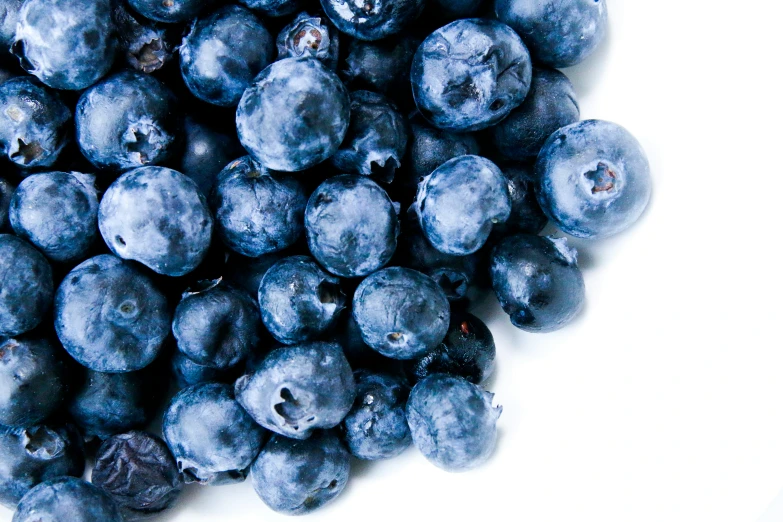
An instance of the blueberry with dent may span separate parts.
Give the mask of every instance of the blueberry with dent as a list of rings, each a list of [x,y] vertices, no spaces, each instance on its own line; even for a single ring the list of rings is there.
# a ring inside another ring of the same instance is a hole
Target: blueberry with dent
[[[51,307],[54,294],[54,284],[51,266],[44,256],[26,241],[10,234],[0,234],[0,273],[5,274],[0,281],[0,338],[15,336],[31,331],[40,324]]]
[[[339,57],[339,32],[329,23],[328,19],[322,16],[313,16],[304,11],[296,16],[292,22],[281,30],[277,37],[276,43],[278,54],[278,59],[291,58],[301,58],[308,57],[320,60],[332,70],[336,70]]]
[[[321,5],[328,17],[339,30],[359,40],[373,41],[382,39],[400,32],[413,22],[420,14],[424,6],[424,0],[321,0]]]
[[[115,2],[113,8],[113,19],[116,26],[118,45],[118,51],[128,65],[135,70],[148,74],[158,71],[171,61],[175,54],[176,47],[180,42],[181,33],[176,26],[156,23],[143,17],[126,7],[125,2]]]

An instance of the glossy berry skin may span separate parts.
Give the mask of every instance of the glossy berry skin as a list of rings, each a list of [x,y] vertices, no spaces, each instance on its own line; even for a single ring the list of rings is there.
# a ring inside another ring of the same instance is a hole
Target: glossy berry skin
[[[512,27],[524,40],[536,62],[555,68],[563,68],[578,64],[590,55],[605,37],[608,27],[606,0],[494,0],[494,7],[497,18]]]
[[[215,217],[217,235],[229,249],[249,257],[257,257],[288,248],[298,240],[304,231],[304,215],[307,199],[304,187],[296,177],[276,174],[257,163],[248,155],[228,164],[219,174],[210,201]]]
[[[411,64],[416,51],[422,40],[409,34],[403,34],[398,37],[370,42],[359,40],[352,40],[348,47],[348,54],[345,59],[345,69],[341,72],[347,84],[353,89],[366,89],[392,97],[396,97],[404,90],[409,96],[410,84],[409,79]]]
[[[352,406],[356,391],[352,371],[339,345],[335,343],[316,342],[273,349],[256,370],[239,378],[235,386],[237,400],[260,425],[272,431],[294,439],[307,439],[315,429],[328,429],[336,426],[341,422]]]
[[[292,14],[301,8],[302,0],[239,0],[240,3],[266,16],[277,17],[286,16]]]
[[[134,265],[111,255],[99,255],[80,264],[64,278],[55,296],[54,322],[57,334],[63,346],[76,361],[93,371],[119,373],[135,371],[148,366],[157,356],[170,331],[171,316],[165,296],[156,288],[151,279]]]
[[[229,385],[214,383],[194,385],[181,391],[172,400],[163,418],[163,435],[186,482],[198,482],[202,484],[221,485],[244,481],[250,466],[260,451],[264,437],[264,432],[234,399],[233,391]]]
[[[517,233],[531,234],[535,235],[542,231],[548,222],[548,219],[539,205],[536,194],[536,180],[533,168],[523,164],[503,165],[502,171],[507,180],[511,204],[511,212],[508,219],[503,223],[496,224],[493,228],[493,236],[500,238]]]
[[[282,259],[267,271],[260,284],[258,292],[258,300],[264,325],[276,340],[287,345],[297,344],[315,339],[329,328],[343,309],[345,304],[345,297],[340,288],[340,282],[338,278],[326,272],[310,256],[293,256]]]
[[[450,316],[449,302],[442,290],[430,277],[410,269],[392,267],[377,272],[366,278],[355,291],[353,302],[353,314],[365,343],[383,355],[395,359],[411,359],[421,356],[438,345],[446,335]]]
[[[66,521],[71,522],[124,522],[118,507],[107,493],[95,486],[78,478],[70,477],[64,477],[45,482],[32,489],[22,498],[13,517],[12,522]]]
[[[468,255],[476,252],[484,245],[496,223],[503,223],[510,217],[511,204],[507,181],[502,172],[493,162],[478,156],[462,156],[446,162],[420,183],[414,205],[423,233],[437,250],[450,255]]]
[[[0,338],[14,336],[30,331],[40,324],[51,307],[54,291],[51,266],[43,255],[27,242],[10,234],[0,234],[0,273],[5,274],[0,281]]]
[[[71,137],[72,113],[56,93],[29,77],[15,77],[0,84],[0,152],[10,161],[24,168],[45,167],[53,165]]]
[[[509,26],[494,20],[484,19],[470,19],[455,21],[437,30],[426,38],[415,54],[411,71],[411,80],[415,102],[422,115],[436,127],[457,132],[465,132],[483,129],[498,123],[523,101],[528,92],[532,74],[532,64],[529,53],[519,37]]]
[[[4,232],[10,230],[9,209],[11,201],[15,188],[11,183],[0,177],[0,232]]]
[[[220,172],[232,161],[246,153],[239,142],[235,135],[224,133],[190,117],[184,119],[184,141],[182,153],[177,156],[176,170],[184,174],[194,180],[202,194],[206,196],[210,194]]]
[[[276,42],[278,60],[288,58],[314,58],[322,61],[329,69],[336,70],[339,57],[339,33],[324,16],[312,16],[305,12],[300,12],[291,23],[281,30],[277,37]]]
[[[336,498],[344,489],[350,475],[350,455],[333,432],[320,432],[307,440],[294,440],[277,435],[273,435],[251,468],[251,480],[256,492],[266,505],[277,512],[289,515],[299,515],[312,512]]]
[[[338,149],[346,134],[350,119],[350,103],[347,90],[335,73],[324,66],[321,61],[307,58],[287,58],[274,63],[262,71],[243,95],[238,107],[236,119],[239,138],[242,144],[256,160],[268,169],[289,172],[301,171],[316,165],[331,157]]]
[[[542,209],[558,228],[573,236],[590,239],[601,239],[620,233],[635,223],[644,211],[651,197],[652,185],[648,160],[639,142],[623,127],[607,121],[588,120],[560,129],[547,140],[536,164],[536,176],[539,181],[537,194]]]
[[[156,0],[128,0],[129,5],[143,16],[151,20],[167,23],[177,23],[189,21],[198,16],[200,12],[218,3],[218,0],[168,0],[164,1]]]
[[[528,235],[517,235],[506,238],[493,249],[490,261],[492,286],[504,311],[510,316],[513,325],[525,331],[546,333],[560,329],[572,320],[582,308],[585,300],[585,290],[582,274],[576,263],[576,251],[568,247],[566,240]]]
[[[97,220],[98,208],[98,194],[94,184],[94,176],[78,173],[50,172],[31,175],[23,180],[18,187],[11,202],[9,214],[11,224],[15,233],[32,244],[54,262],[65,263],[77,262],[86,258],[98,234]]]
[[[118,45],[118,52],[129,66],[137,71],[149,74],[158,71],[173,59],[176,46],[180,43],[181,31],[177,31],[178,27],[158,23],[148,20],[127,8],[125,2],[115,2],[113,6],[113,19],[116,26]]]
[[[108,247],[119,257],[141,263],[159,274],[176,277],[184,275],[194,270],[206,256],[212,236],[213,220],[205,199],[191,179],[176,171],[161,167],[142,167],[125,173],[107,189],[99,206],[99,229]]]
[[[364,176],[340,175],[328,179],[317,188],[310,197],[305,213],[305,226],[308,244],[313,255],[330,273],[346,278],[366,276],[388,263],[395,251],[399,227],[396,208],[385,191],[374,182]]]
[[[414,21],[422,11],[424,4],[424,0],[321,0],[321,5],[328,17],[339,30],[359,40],[373,41],[382,39],[400,32]]]
[[[388,374],[370,372],[366,370],[361,370],[354,373],[357,384],[357,394],[353,407],[343,422],[344,440],[351,454],[363,460],[375,460],[393,458],[401,453],[410,446],[412,441],[405,414],[405,407],[410,389],[404,378]]]

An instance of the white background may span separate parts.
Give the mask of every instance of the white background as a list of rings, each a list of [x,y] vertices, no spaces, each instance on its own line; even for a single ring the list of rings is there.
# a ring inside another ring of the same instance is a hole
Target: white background
[[[504,407],[497,450],[490,462],[476,471],[453,476],[430,465],[412,449],[393,461],[356,466],[345,493],[332,504],[306,518],[310,521],[399,521],[403,520],[567,522],[698,522],[783,521],[783,485],[783,381],[781,219],[783,208],[783,108],[779,70],[783,48],[783,8],[769,0],[730,2],[723,0],[609,0],[611,34],[597,54],[579,67],[566,71],[575,83],[584,118],[603,118],[621,123],[634,133],[646,148],[653,168],[655,191],[650,209],[636,228],[608,242],[578,244],[587,285],[588,307],[574,324],[555,334],[535,335],[517,332],[490,302],[478,309],[496,336],[499,369],[490,386]],[[290,520],[271,511],[255,496],[249,482],[239,486],[189,489],[174,512],[161,518],[170,522],[244,522]],[[11,521],[10,511],[1,510],[0,522]]]

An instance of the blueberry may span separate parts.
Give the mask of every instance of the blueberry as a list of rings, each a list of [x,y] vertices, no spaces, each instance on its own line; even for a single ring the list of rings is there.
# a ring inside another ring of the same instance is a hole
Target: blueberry
[[[275,174],[257,163],[248,155],[228,164],[219,174],[211,199],[211,205],[215,215],[217,235],[227,247],[245,256],[256,257],[288,248],[298,240],[304,231],[304,215],[307,198],[302,183],[294,177]]]
[[[202,194],[206,195],[210,194],[219,174],[230,162],[246,153],[239,142],[235,135],[222,132],[190,117],[186,117],[184,121],[184,143],[182,153],[177,156],[177,170],[194,180]]]
[[[592,239],[606,238],[627,229],[638,220],[648,204],[652,191],[649,164],[644,151],[638,141],[624,128],[614,123],[597,120],[588,120],[565,127],[552,135],[543,147],[536,165],[536,176],[539,181],[538,199],[542,209],[558,228],[573,236]]]
[[[10,182],[0,177],[0,232],[4,232],[10,230],[9,211],[12,197],[15,190],[14,186]]]
[[[99,228],[108,247],[121,258],[138,261],[160,274],[171,276],[181,276],[193,271],[205,258],[211,241],[213,220],[204,197],[191,179],[176,171],[161,167],[142,167],[126,173],[116,180],[106,191],[99,207]]]
[[[39,325],[50,308],[54,293],[54,286],[51,267],[45,257],[27,242],[9,234],[0,234],[0,273],[4,275],[0,282],[0,337],[13,336],[27,332]]]
[[[477,16],[485,0],[430,0],[428,6],[433,13],[437,15],[440,19],[449,21]]]
[[[503,223],[510,217],[511,203],[507,180],[497,166],[487,159],[477,156],[463,156],[448,161],[421,182],[414,205],[424,234],[435,248],[444,253],[454,255],[468,255],[476,252],[484,245],[496,223]]]
[[[403,92],[410,96],[410,71],[413,57],[422,39],[408,34],[404,34],[397,37],[371,42],[356,40],[351,41],[348,47],[348,54],[345,59],[345,68],[342,72],[346,82],[351,88],[367,89],[381,93],[391,97],[397,97]]]
[[[4,50],[9,49],[15,40],[16,27],[18,22],[20,12],[24,0],[0,0],[0,44]]]
[[[84,262],[72,270],[63,280],[55,296],[55,327],[59,338],[64,347],[77,362],[90,369],[102,372],[123,373],[138,370],[150,364],[158,354],[170,331],[171,316],[165,296],[158,291],[149,277],[143,273],[133,264],[110,255],[99,255]]]
[[[277,17],[286,16],[292,14],[301,8],[302,0],[237,0],[242,4],[252,9],[257,11],[266,16]]]
[[[354,294],[353,307],[353,314],[365,343],[383,355],[396,359],[411,359],[421,356],[438,345],[444,338],[448,329],[450,313],[448,299],[439,286],[428,276],[410,269],[392,267],[377,272],[366,278],[359,286]]]
[[[50,172],[31,175],[22,181],[14,194],[10,207],[9,215],[11,224],[16,234],[28,241],[40,250],[50,259],[56,262],[67,263],[81,261],[86,257],[98,234],[97,222],[98,204],[97,191],[94,184],[94,176],[78,173]]]
[[[292,22],[281,30],[277,37],[276,42],[278,54],[278,59],[291,58],[313,58],[321,60],[329,69],[336,70],[339,57],[339,33],[324,16],[312,16],[306,12],[300,12]]]
[[[491,257],[491,271],[492,285],[503,309],[510,316],[512,324],[521,329],[532,332],[550,332],[561,328],[573,319],[583,306],[585,295],[583,277],[576,263],[576,251],[568,247],[566,240],[527,235],[517,235],[506,238],[493,249]]]
[[[411,445],[411,437],[405,414],[405,407],[410,389],[402,377],[360,370],[355,375],[357,386],[357,394],[353,407],[343,422],[344,438],[349,451],[358,458],[366,460],[388,459],[397,456]]]
[[[339,279],[327,273],[309,256],[293,256],[282,259],[267,271],[261,282],[258,292],[258,299],[264,324],[276,340],[287,345],[296,344],[315,339],[330,327],[344,307],[345,297],[340,288]]]
[[[161,69],[172,60],[180,35],[174,26],[159,24],[148,20],[135,13],[127,8],[125,2],[115,2],[113,6],[113,19],[116,26],[118,45],[118,50],[124,57],[126,63],[132,68],[140,72],[149,74]]]
[[[59,522],[124,522],[118,507],[108,494],[97,487],[80,479],[71,477],[64,477],[42,483],[32,489],[21,499],[13,518],[13,522],[40,522],[44,521]]]
[[[259,286],[264,276],[269,269],[283,257],[278,253],[271,253],[255,258],[251,258],[235,254],[230,254],[227,261],[224,277],[228,283],[243,290],[255,299],[257,299]]]
[[[95,167],[122,170],[163,162],[171,156],[179,135],[181,123],[174,96],[169,89],[152,76],[130,71],[125,71],[112,76],[84,92],[81,96],[76,108],[76,135],[81,152]]]
[[[0,152],[12,162],[22,167],[45,167],[53,165],[70,139],[71,112],[62,101],[58,95],[29,77],[17,77],[0,84]]]
[[[305,213],[305,227],[309,246],[313,255],[327,270],[340,277],[359,277],[367,275],[384,266],[391,258],[395,251],[399,229],[397,210],[384,190],[368,178],[354,175],[340,175],[327,180],[319,186],[309,199]]]
[[[38,425],[27,428],[15,428],[0,426],[0,460],[3,464],[0,468],[0,504],[13,509],[28,490],[42,482],[65,476],[81,476],[84,470],[84,451],[83,442],[77,431],[70,426],[57,426]]]
[[[272,431],[296,439],[307,439],[315,429],[335,427],[341,422],[351,408],[355,395],[355,385],[351,369],[339,345],[335,343],[317,342],[273,349],[255,371],[238,378],[235,388],[237,400],[259,424]]]
[[[321,4],[326,14],[339,30],[357,39],[370,41],[379,40],[400,32],[418,17],[424,7],[424,0],[321,0]]]
[[[498,123],[523,101],[528,92],[532,74],[532,66],[529,53],[519,37],[509,26],[494,20],[470,19],[456,21],[439,29],[426,38],[415,54],[411,71],[411,80],[415,102],[421,113],[427,120],[438,128],[459,132],[480,130]]]
[[[251,86],[244,93],[238,107],[236,121],[240,141],[255,159],[268,169],[283,171],[301,171],[323,162],[335,153],[346,134],[350,119],[350,102],[347,90],[338,77],[318,60],[310,58],[287,58],[274,63],[262,71]]]
[[[178,469],[184,474],[186,482],[198,482],[204,484],[220,485],[244,481],[250,466],[260,451],[264,437],[264,432],[235,400],[233,392],[229,385],[214,383],[194,385],[181,391],[172,400],[163,418],[163,434],[170,449],[177,461]]]
[[[19,59],[21,67],[50,87],[69,90],[82,90],[94,84],[110,70],[114,60],[116,45],[111,10],[111,0],[25,0],[20,12],[12,51]]]
[[[266,505],[275,511],[289,515],[298,515],[312,512],[336,498],[346,486],[350,472],[350,455],[332,432],[321,432],[307,440],[294,440],[274,435],[263,449],[251,469],[251,479],[256,492]]]
[[[606,4],[604,0],[494,0],[495,12],[498,19],[514,28],[523,38],[535,60],[551,67],[562,68],[578,64],[593,52],[605,37],[608,25]]]
[[[232,369],[226,370],[199,365],[177,350],[172,356],[171,361],[171,369],[173,374],[176,387],[180,389],[198,384],[207,383],[227,383],[231,381]]]
[[[368,369],[387,372],[397,370],[400,362],[383,356],[368,346],[364,341],[352,313],[348,310],[339,317],[337,325],[333,330],[333,338],[342,348],[344,353],[352,368],[357,369]]]
[[[522,164],[512,164],[503,166],[502,171],[508,182],[511,205],[511,214],[506,222],[496,224],[493,228],[493,235],[503,237],[516,233],[537,234],[543,230],[548,220],[538,202],[535,191],[536,179],[532,168]]]
[[[176,502],[183,488],[183,481],[179,472],[176,461],[163,440],[151,434],[140,431],[132,431],[109,438],[99,447],[91,477],[93,484],[107,492],[119,506],[127,520],[131,520],[166,510]]]
[[[221,2],[218,0],[128,0],[129,5],[143,16],[152,20],[168,23],[186,22],[196,17],[201,12]]]

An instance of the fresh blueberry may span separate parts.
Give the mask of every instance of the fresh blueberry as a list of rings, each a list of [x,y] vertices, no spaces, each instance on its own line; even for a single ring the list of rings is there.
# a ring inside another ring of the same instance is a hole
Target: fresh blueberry
[[[71,477],[63,477],[42,483],[32,489],[21,499],[13,518],[13,522],[123,522],[123,518],[118,507],[108,494],[97,487],[80,479]]]
[[[254,82],[244,93],[238,107],[236,121],[240,141],[255,159],[268,169],[288,172],[301,171],[325,161],[337,151],[346,134],[350,119],[350,102],[347,90],[335,73],[324,66],[320,60],[309,58],[287,58],[274,63],[261,72]]]
[[[54,293],[54,286],[51,266],[41,253],[25,241],[9,234],[0,234],[0,273],[3,277],[0,281],[0,338],[18,335],[32,330],[41,322],[51,306]]]
[[[415,54],[411,71],[411,80],[415,102],[422,115],[437,128],[459,132],[480,130],[496,124],[504,118],[525,99],[529,89],[532,73],[532,65],[529,53],[519,36],[508,26],[495,20],[483,19],[457,20],[439,29],[426,38]]]
[[[215,217],[217,235],[227,247],[245,256],[256,257],[288,248],[298,240],[304,231],[304,215],[307,199],[302,183],[294,177],[276,174],[257,163],[249,155],[228,164],[219,174],[210,201]]]
[[[175,26],[155,23],[140,16],[127,8],[125,2],[118,1],[113,4],[113,17],[117,33],[119,51],[124,57],[127,64],[137,71],[149,74],[158,71],[173,59],[176,46],[180,43],[178,39],[179,35]]]
[[[12,197],[15,190],[14,186],[10,182],[0,177],[0,232],[4,232],[10,230],[9,211]]]
[[[300,9],[303,0],[237,0],[242,4],[252,9],[257,11],[266,16],[273,17],[278,17],[290,15]]]
[[[171,368],[175,383],[178,389],[186,388],[197,384],[208,383],[227,383],[232,381],[232,369],[226,370],[199,365],[177,350],[172,356],[171,361]]]
[[[536,165],[536,176],[539,181],[538,200],[547,216],[563,231],[573,236],[592,239],[606,238],[627,229],[638,220],[648,204],[652,190],[649,164],[645,153],[638,141],[624,128],[614,123],[597,120],[588,120],[565,127],[552,135],[543,147]]]
[[[392,257],[396,248],[399,226],[396,209],[386,192],[374,182],[364,176],[340,175],[327,180],[319,186],[309,199],[305,213],[305,227],[309,246],[313,255],[327,270],[340,277],[359,277],[367,275],[384,266]]]
[[[364,342],[357,324],[351,312],[347,309],[340,317],[336,326],[332,332],[333,339],[342,347],[344,353],[352,368],[357,369],[368,369],[385,372],[400,370],[400,362],[383,356],[371,348]]]
[[[224,277],[227,282],[235,287],[243,290],[255,299],[257,299],[259,286],[264,276],[269,269],[283,257],[278,253],[271,253],[255,258],[251,258],[235,254],[229,254],[225,269]]]
[[[161,167],[142,167],[128,172],[116,180],[105,193],[99,207],[99,228],[108,247],[121,258],[138,261],[160,274],[171,276],[181,276],[193,271],[205,258],[211,241],[213,220],[204,197],[191,179],[176,171]]]
[[[17,77],[0,84],[0,152],[12,162],[22,167],[45,167],[53,165],[71,138],[71,112],[58,95],[29,77]]]
[[[296,440],[274,435],[263,449],[251,470],[251,480],[256,492],[266,505],[275,511],[289,515],[298,515],[312,512],[336,498],[346,486],[350,472],[350,455],[333,432],[319,432],[308,440]]]
[[[365,343],[383,355],[396,359],[412,359],[423,355],[437,346],[444,338],[448,329],[450,312],[448,299],[441,288],[430,277],[410,269],[391,267],[372,274],[361,283],[354,294],[353,307],[353,314]]]
[[[400,32],[418,17],[424,7],[424,0],[321,0],[321,4],[326,14],[339,30],[357,39],[371,41],[379,40]]]
[[[59,338],[64,347],[77,362],[90,369],[101,372],[123,373],[138,370],[147,366],[156,358],[170,332],[171,316],[165,296],[157,290],[151,279],[133,264],[110,255],[99,255],[84,262],[72,270],[63,280],[55,295],[55,327]]]
[[[278,59],[293,58],[313,58],[321,60],[329,69],[336,70],[339,56],[339,33],[328,21],[324,16],[312,16],[306,12],[298,14],[292,22],[280,31],[277,37],[276,44],[278,52]]]
[[[371,42],[356,40],[351,41],[348,47],[348,54],[345,59],[345,67],[342,73],[347,85],[354,89],[366,89],[378,92],[395,98],[403,92],[410,96],[410,72],[412,59],[422,40],[409,34],[404,34],[397,38],[391,38],[379,41]]]
[[[23,4],[24,0],[0,0],[0,45],[4,51],[8,49],[12,46],[15,39],[16,29],[19,17],[19,13]]]
[[[296,439],[307,439],[315,429],[336,427],[351,409],[355,395],[355,385],[351,369],[339,345],[335,343],[317,342],[273,349],[255,371],[239,378],[235,387],[237,400],[259,424],[272,431]]]
[[[536,61],[551,67],[562,68],[578,64],[593,52],[605,37],[608,23],[606,2],[602,0],[495,0],[495,13],[498,19],[509,25],[521,35]]]
[[[219,174],[230,162],[246,153],[239,142],[235,135],[222,132],[196,120],[191,117],[186,117],[184,121],[184,143],[182,152],[177,157],[176,169],[195,181],[200,191],[205,195],[210,194]]]
[[[508,182],[511,205],[511,214],[506,222],[496,224],[493,228],[493,237],[502,238],[515,233],[538,234],[546,226],[548,219],[539,205],[535,192],[536,182],[533,169],[523,164],[512,164],[503,166],[502,171]]]
[[[186,22],[196,17],[203,11],[220,2],[220,0],[128,0],[129,5],[143,16],[159,22],[170,23]]]
[[[260,451],[264,437],[264,432],[235,400],[233,391],[229,385],[213,383],[192,386],[181,391],[172,399],[163,419],[163,434],[170,449],[177,461],[178,469],[184,474],[186,482],[198,482],[204,484],[220,485],[244,481],[250,466]]]

